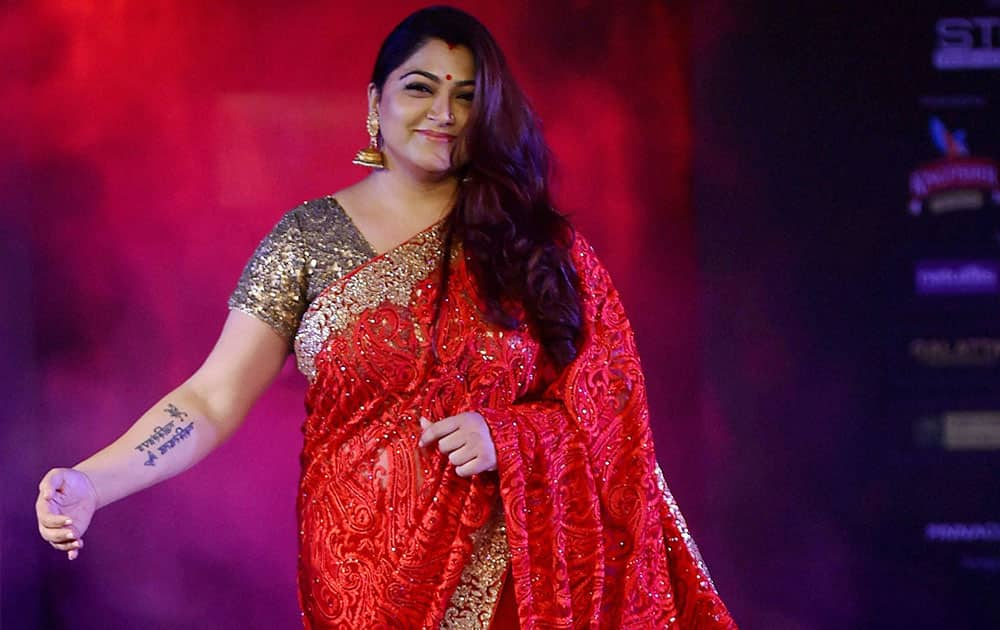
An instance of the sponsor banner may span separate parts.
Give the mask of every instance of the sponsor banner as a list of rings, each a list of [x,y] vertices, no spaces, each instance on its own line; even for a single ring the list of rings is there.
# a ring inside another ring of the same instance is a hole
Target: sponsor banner
[[[947,451],[1000,451],[1000,411],[950,411],[940,415],[922,417],[914,424],[914,440],[919,446],[943,449]]]
[[[970,17],[943,17],[936,21],[935,28],[937,38],[932,57],[933,66],[940,71],[975,71],[1000,69],[1000,16],[972,16]]]
[[[898,187],[895,230],[885,232],[886,262],[883,338],[886,362],[883,378],[884,429],[875,435],[884,456],[886,474],[879,479],[878,513],[870,520],[878,530],[879,552],[907,570],[958,585],[954,592],[974,593],[970,600],[995,602],[996,580],[1000,574],[1000,483],[996,483],[1000,447],[1000,200],[1000,17],[983,15],[1000,13],[1000,0],[923,5],[919,27],[925,36],[912,38],[912,86],[890,88],[902,101],[913,97],[914,111],[902,111],[909,134],[900,138],[904,176],[886,170]],[[940,606],[939,625],[955,610],[962,611],[969,606],[954,600]],[[979,628],[990,624],[962,620],[953,625]]]
[[[914,284],[917,295],[926,296],[967,295],[986,295],[1000,293],[1000,263],[996,260],[926,260],[917,262],[914,271]]]

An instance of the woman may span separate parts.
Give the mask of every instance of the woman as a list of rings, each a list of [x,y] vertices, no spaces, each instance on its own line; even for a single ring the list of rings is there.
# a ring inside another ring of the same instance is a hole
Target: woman
[[[306,203],[286,214],[253,254],[230,301],[231,311],[216,346],[197,373],[151,408],[116,442],[71,469],[55,468],[43,478],[36,507],[43,538],[75,559],[95,509],[193,466],[237,428],[253,403],[277,374],[291,345],[309,384],[298,510],[300,529],[299,595],[305,627],[682,627],[733,627],[656,465],[641,373],[632,334],[615,290],[592,251],[554,209],[549,199],[547,152],[532,111],[513,80],[494,40],[477,20],[455,9],[438,7],[415,12],[392,31],[379,51],[368,92],[370,145],[355,161],[375,169],[369,177],[329,197]]]

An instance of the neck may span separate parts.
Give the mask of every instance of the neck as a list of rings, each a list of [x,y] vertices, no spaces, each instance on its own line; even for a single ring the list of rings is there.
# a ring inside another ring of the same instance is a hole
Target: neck
[[[429,220],[435,220],[444,216],[451,208],[454,202],[458,184],[455,176],[448,176],[435,180],[419,179],[398,170],[374,171],[366,180],[378,197],[383,208],[393,214],[399,213],[411,216],[418,213]]]

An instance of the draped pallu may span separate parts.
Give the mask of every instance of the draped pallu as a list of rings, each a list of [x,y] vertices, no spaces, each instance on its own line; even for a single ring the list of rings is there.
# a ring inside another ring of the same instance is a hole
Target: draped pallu
[[[436,224],[383,255],[373,255],[316,292],[299,318],[293,341],[299,368],[309,378],[298,510],[300,527],[299,596],[306,628],[489,628],[505,581],[511,579],[521,628],[736,628],[720,599],[655,460],[642,374],[631,329],[611,280],[584,239],[578,236],[571,252],[580,279],[585,325],[577,359],[560,372],[554,368],[526,323],[511,331],[487,321],[460,244],[449,250],[450,276],[435,329],[443,257],[444,223]],[[498,471],[463,479],[435,448],[419,448],[420,417],[436,420],[470,410],[485,417],[498,453]],[[328,199],[322,211],[342,214],[339,228],[360,236],[336,202]],[[261,318],[261,305],[234,298],[230,304]],[[257,272],[251,259],[240,285]]]

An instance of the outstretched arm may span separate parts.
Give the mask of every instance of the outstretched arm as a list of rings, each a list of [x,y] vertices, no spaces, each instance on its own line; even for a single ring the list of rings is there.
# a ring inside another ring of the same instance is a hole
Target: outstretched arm
[[[82,537],[97,509],[169,478],[194,465],[230,436],[241,424],[250,408],[280,371],[288,352],[288,342],[266,324],[235,309],[230,312],[217,343],[202,366],[185,382],[162,398],[145,413],[117,440],[72,468],[54,468],[40,482],[36,510],[41,536],[56,548],[68,552],[69,559],[75,559],[83,545]]]

